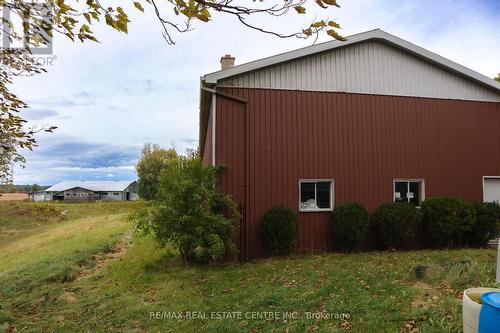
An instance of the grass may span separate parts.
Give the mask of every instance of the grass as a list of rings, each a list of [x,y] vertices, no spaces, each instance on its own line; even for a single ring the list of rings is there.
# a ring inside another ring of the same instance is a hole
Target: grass
[[[12,241],[24,237],[31,232],[39,232],[40,230],[65,221],[71,221],[83,217],[99,217],[105,215],[122,214],[130,210],[136,204],[129,202],[106,202],[84,203],[70,203],[54,202],[50,203],[36,202],[27,202],[11,201],[9,202],[0,202],[0,243],[8,240]]]
[[[60,294],[64,284],[74,280],[79,272],[86,265],[91,265],[95,254],[107,250],[131,227],[123,221],[123,215],[130,207],[131,203],[115,203],[73,204],[14,202],[10,203],[0,203],[0,326],[16,320],[19,316],[34,315],[43,309],[47,300]]]
[[[112,210],[110,214],[91,213],[83,218],[37,225],[14,241],[0,241],[0,325],[10,323],[19,331],[48,332],[96,331],[167,332],[272,332],[336,332],[350,328],[352,332],[406,332],[418,330],[422,332],[459,332],[461,328],[461,292],[466,288],[476,286],[494,286],[496,250],[486,249],[440,251],[378,252],[347,254],[328,254],[261,260],[250,263],[213,266],[183,266],[174,250],[157,248],[149,237],[137,236],[112,259],[95,264],[95,253],[109,251],[130,227],[123,223],[120,213]],[[428,266],[426,275],[419,281],[412,272],[417,264]],[[293,313],[294,318],[283,319],[283,313]],[[323,318],[308,318],[307,313],[313,313]],[[278,314],[279,318],[270,318],[272,314]],[[182,318],[167,318],[168,314]],[[83,270],[88,272],[77,278]],[[224,314],[233,318],[223,319]]]

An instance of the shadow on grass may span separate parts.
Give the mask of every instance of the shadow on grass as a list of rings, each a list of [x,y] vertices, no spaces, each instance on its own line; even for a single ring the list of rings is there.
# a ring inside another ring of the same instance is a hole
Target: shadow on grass
[[[174,270],[191,267],[182,262],[182,261],[178,254],[174,250],[167,249],[165,253],[164,253],[158,258],[154,260],[146,262],[143,267],[144,271],[147,273],[169,273]]]
[[[186,281],[196,280],[206,276],[220,273],[234,275],[235,273],[238,275],[247,271],[247,265],[238,262],[206,263],[198,262],[184,263],[178,252],[176,250],[167,248],[161,251],[166,251],[156,258],[152,258],[141,265],[143,273],[151,276],[166,275]]]

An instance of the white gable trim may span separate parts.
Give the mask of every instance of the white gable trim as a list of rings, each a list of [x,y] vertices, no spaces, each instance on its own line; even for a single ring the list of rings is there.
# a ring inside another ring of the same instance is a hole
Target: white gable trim
[[[332,41],[324,43],[265,58],[223,70],[204,75],[205,84],[212,85],[223,79],[282,63],[294,60],[330,50],[347,46],[369,40],[378,40],[383,41],[414,55],[459,75],[470,79],[500,94],[500,83],[452,61],[402,39],[392,35],[379,29],[370,31],[350,36],[347,41],[343,42],[337,41]]]

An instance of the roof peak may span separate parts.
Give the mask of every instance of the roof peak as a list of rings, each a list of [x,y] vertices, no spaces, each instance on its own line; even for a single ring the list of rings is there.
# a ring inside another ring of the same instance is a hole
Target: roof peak
[[[73,188],[79,187],[94,191],[122,191],[135,182],[135,180],[127,180],[123,181],[117,180],[91,180],[89,181],[85,180],[81,180],[73,181],[67,180],[55,184],[44,191],[55,191],[59,192]]]
[[[133,182],[136,180],[65,180],[63,181],[57,183],[72,182]]]
[[[500,83],[468,68],[421,47],[389,33],[379,28],[351,35],[347,37],[347,41],[341,41],[333,40],[305,47],[279,54],[238,65],[227,69],[221,70],[207,74],[202,77],[202,81],[208,85],[215,85],[220,80],[239,75],[248,72],[295,60],[301,58],[339,48],[371,40],[379,40],[390,45],[401,49],[415,56],[435,64],[445,69],[461,76],[465,77],[500,93]]]

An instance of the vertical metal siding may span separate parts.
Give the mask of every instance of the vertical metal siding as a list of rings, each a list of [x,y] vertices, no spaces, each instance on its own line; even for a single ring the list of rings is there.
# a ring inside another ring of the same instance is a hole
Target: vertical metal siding
[[[224,98],[217,98],[216,158],[225,162],[228,167],[221,177],[221,187],[239,202],[243,209],[249,209],[248,230],[248,257],[263,257],[266,253],[260,237],[259,226],[263,214],[270,208],[281,205],[298,211],[298,179],[335,179],[335,205],[356,201],[371,211],[381,203],[392,201],[394,178],[421,178],[425,180],[425,196],[448,195],[473,200],[482,200],[482,176],[487,175],[500,175],[500,103],[494,103],[356,94],[253,89],[223,88],[224,93],[237,96],[248,101],[249,159],[245,161],[245,108],[243,104]],[[298,249],[303,252],[333,249],[329,213],[300,213],[301,226]],[[249,166],[249,206],[245,208],[245,162]]]
[[[433,64],[416,57],[404,51],[378,41],[368,41],[362,43],[296,60],[291,62],[277,65],[223,80],[217,86],[295,90],[343,92],[437,98],[488,101],[500,101],[500,94],[479,85],[461,76],[449,72]]]

